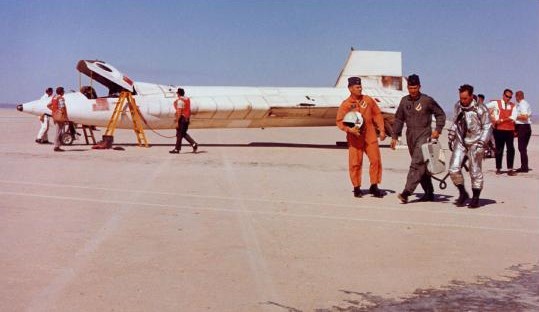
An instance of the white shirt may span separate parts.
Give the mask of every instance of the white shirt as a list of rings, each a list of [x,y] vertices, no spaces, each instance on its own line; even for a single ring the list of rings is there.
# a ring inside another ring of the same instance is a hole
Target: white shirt
[[[52,93],[50,96],[46,93],[40,98],[42,99],[46,99],[51,98],[52,100]]]
[[[495,120],[498,120],[499,118],[499,114],[498,101],[496,100],[486,103],[485,105],[489,110],[490,111],[491,111],[495,118]],[[517,120],[517,105],[515,105],[509,118],[515,121]],[[502,99],[501,102],[502,107],[504,107],[505,104]]]
[[[524,99],[523,99],[519,102],[518,102],[515,108],[516,112],[517,112],[517,116],[521,114],[525,114],[528,115],[528,120],[526,121],[516,120],[516,124],[531,124],[531,118],[530,120],[531,113],[531,109],[529,103]]]

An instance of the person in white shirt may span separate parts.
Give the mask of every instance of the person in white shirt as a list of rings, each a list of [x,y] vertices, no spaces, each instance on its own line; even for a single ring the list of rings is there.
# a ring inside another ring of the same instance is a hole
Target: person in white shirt
[[[518,148],[520,155],[521,167],[515,171],[525,173],[529,171],[528,160],[527,147],[532,133],[531,128],[531,122],[530,117],[532,113],[529,103],[524,99],[524,92],[520,90],[516,92],[516,98],[517,102],[516,109],[517,117],[515,122],[516,130],[518,137]]]
[[[49,120],[50,122],[51,115],[47,113],[45,113],[41,115],[40,114],[39,118],[41,125],[40,129],[37,135],[35,142],[39,144],[47,144],[49,143],[48,138]],[[48,101],[52,100],[53,89],[50,87],[46,89],[45,94],[40,98],[43,100],[47,99]]]
[[[506,160],[507,168],[507,174],[510,176],[514,176],[518,174],[513,169],[515,153],[514,142],[515,122],[517,118],[517,115],[514,103],[510,101],[513,96],[513,91],[510,89],[505,89],[503,93],[503,99],[492,101],[486,105],[490,112],[490,118],[494,128],[493,132],[496,148],[496,175],[502,174],[501,170],[504,150],[505,146],[507,147],[507,156]]]

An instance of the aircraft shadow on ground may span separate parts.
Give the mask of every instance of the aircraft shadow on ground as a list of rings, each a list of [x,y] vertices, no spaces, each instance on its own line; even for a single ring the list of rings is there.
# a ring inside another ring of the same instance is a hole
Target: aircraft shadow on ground
[[[89,151],[89,149],[83,149],[77,148],[79,149],[72,149],[68,148],[63,150],[65,151],[63,152],[82,152]]]
[[[315,144],[293,143],[266,142],[252,142],[245,144],[236,144],[232,143],[228,144],[222,143],[212,143],[198,144],[199,148],[208,147],[278,147],[301,148],[307,148],[330,149],[345,149],[348,147],[334,144]],[[113,146],[126,146],[124,147],[133,146],[138,146],[138,143],[114,143]],[[149,147],[158,146],[172,147],[176,144],[171,143],[169,144],[149,144]],[[73,144],[70,146],[88,146],[85,144]],[[182,147],[189,147],[191,146],[183,143]]]
[[[197,145],[200,147],[278,147],[301,148],[307,148],[330,149],[347,149],[347,141],[338,141],[333,144],[318,144],[296,143],[272,142],[252,142],[244,144],[234,143],[206,143]],[[138,143],[114,143],[113,146],[138,146]],[[164,144],[158,143],[160,144],[149,144],[149,147],[156,146],[167,146],[171,147],[174,146],[174,143]],[[380,144],[379,147],[382,148],[390,148],[390,144]],[[88,144],[82,143],[75,143],[70,146],[85,146]],[[185,146],[190,147],[186,143],[181,146]]]

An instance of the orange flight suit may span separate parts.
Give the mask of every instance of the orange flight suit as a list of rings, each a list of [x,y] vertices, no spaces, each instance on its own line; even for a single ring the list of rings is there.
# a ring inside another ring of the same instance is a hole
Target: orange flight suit
[[[377,184],[381,183],[382,171],[381,155],[379,149],[376,128],[382,133],[385,133],[384,122],[382,114],[376,102],[369,96],[363,95],[359,101],[351,97],[342,102],[337,113],[336,120],[337,127],[347,133],[347,139],[349,150],[349,173],[351,181],[354,187],[361,187],[361,181],[363,151],[367,154],[370,163],[369,172],[371,184]],[[349,132],[350,128],[343,124],[343,117],[350,111],[357,111],[361,113],[364,120],[363,126],[361,128],[359,137]]]

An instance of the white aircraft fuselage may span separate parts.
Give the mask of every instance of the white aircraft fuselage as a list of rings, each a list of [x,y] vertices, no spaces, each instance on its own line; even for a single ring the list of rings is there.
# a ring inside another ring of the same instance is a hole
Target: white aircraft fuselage
[[[349,96],[348,88],[342,85],[337,87],[315,88],[291,87],[238,87],[216,86],[181,86],[191,100],[191,128],[246,128],[335,126],[336,113],[342,101]],[[161,129],[172,129],[176,127],[173,103],[176,98],[176,92],[179,86],[163,85],[132,81],[112,66],[102,61],[79,61],[77,69],[109,89],[109,96],[96,98],[88,97],[80,92],[71,92],[64,95],[69,120],[76,123],[101,127],[106,127],[118,100],[119,91],[127,90],[131,92],[146,123],[144,128]],[[369,87],[364,84],[362,93],[370,96],[376,100],[386,120],[386,128],[391,122],[400,100],[406,93],[391,88]],[[40,99],[17,106],[19,111],[36,115],[50,112],[47,106],[51,99]],[[133,129],[130,113],[124,110],[116,126],[121,129]]]

